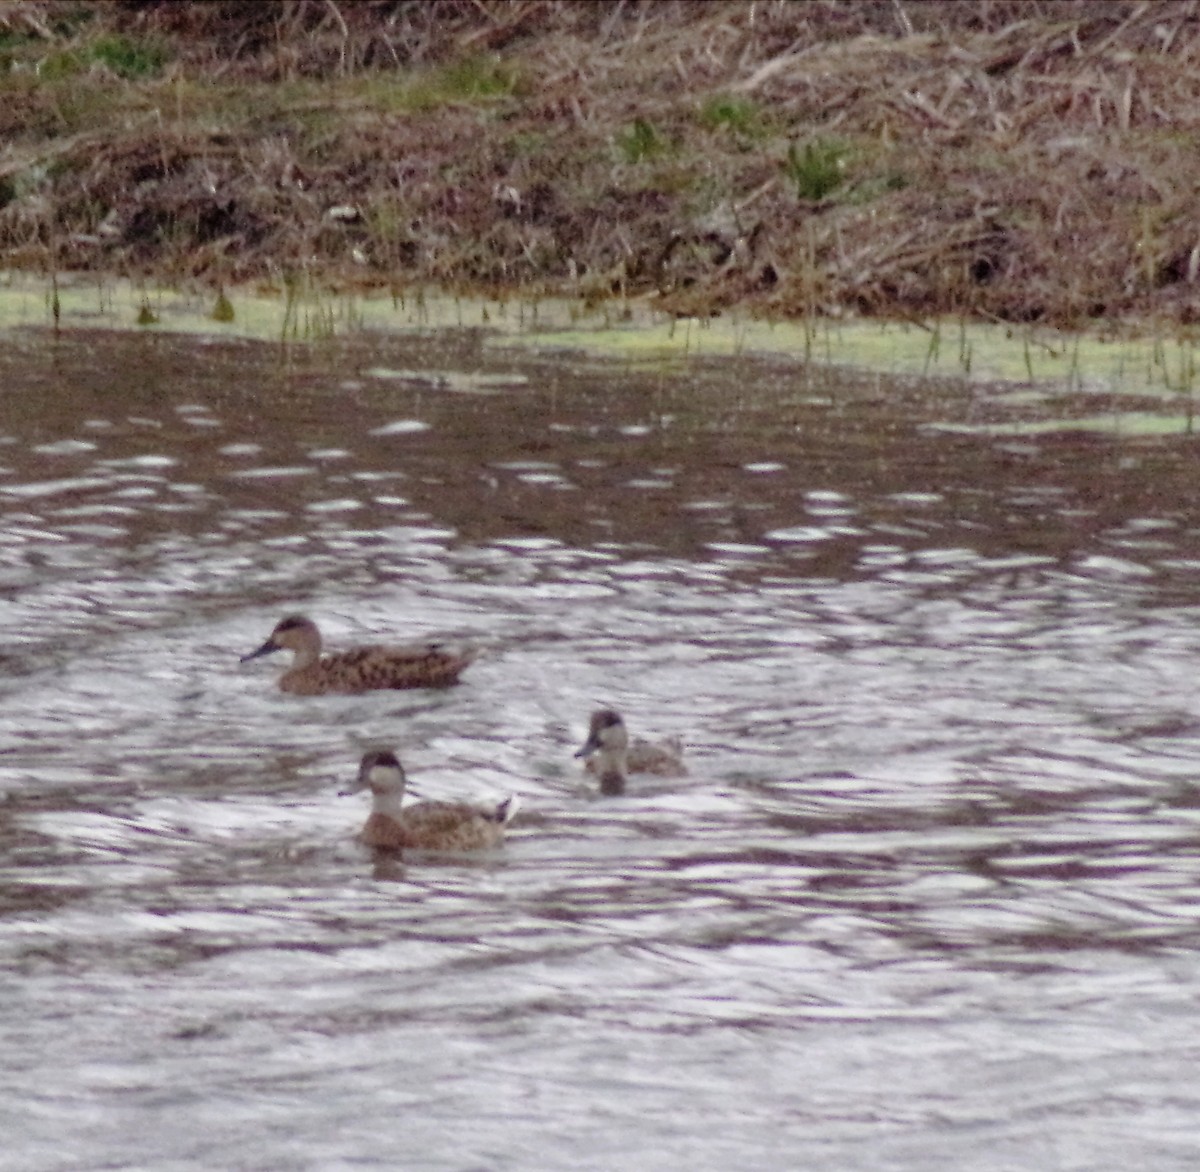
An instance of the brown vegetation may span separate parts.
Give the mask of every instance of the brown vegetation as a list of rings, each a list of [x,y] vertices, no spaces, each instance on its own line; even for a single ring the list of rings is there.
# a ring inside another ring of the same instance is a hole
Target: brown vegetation
[[[766,313],[961,314],[1072,325],[1098,318],[1190,322],[1200,315],[1200,12],[1194,2],[1097,0],[832,0],[687,3],[680,0],[289,0],[272,3],[26,2],[0,6],[0,264],[39,269],[88,268],[216,284],[304,276],[329,285],[444,285],[530,292],[657,294],[672,311],[705,313],[739,302]]]

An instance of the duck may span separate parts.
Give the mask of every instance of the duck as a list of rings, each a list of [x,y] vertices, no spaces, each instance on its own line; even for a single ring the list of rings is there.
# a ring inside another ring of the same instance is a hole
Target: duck
[[[347,796],[369,789],[372,795],[372,810],[360,834],[361,841],[372,849],[387,851],[413,850],[443,852],[460,852],[489,849],[501,844],[517,807],[516,795],[512,795],[490,809],[460,802],[424,800],[406,806],[402,805],[406,784],[406,774],[395,753],[389,750],[371,750],[362,757],[356,779],[340,796]]]
[[[628,772],[641,772],[667,776],[681,776],[686,774],[686,768],[681,758],[682,749],[677,740],[658,743],[635,737],[632,745],[622,715],[613,709],[604,707],[591,714],[587,739],[574,756],[585,759],[585,768],[599,777],[601,793],[608,795],[624,794]]]
[[[243,663],[285,648],[293,652],[292,664],[279,678],[279,688],[286,693],[309,696],[330,693],[357,693],[380,689],[439,688],[457,684],[461,672],[476,658],[473,651],[451,651],[436,643],[401,646],[369,645],[322,656],[322,637],[316,624],[305,615],[293,614],[280,619],[262,646],[240,658]]]

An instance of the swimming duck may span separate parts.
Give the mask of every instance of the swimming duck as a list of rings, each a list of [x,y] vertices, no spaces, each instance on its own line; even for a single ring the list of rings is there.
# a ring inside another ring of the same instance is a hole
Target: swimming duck
[[[631,743],[621,714],[612,709],[600,709],[591,714],[588,737],[575,756],[585,758],[585,769],[599,776],[601,793],[615,796],[624,792],[628,772],[644,772],[667,776],[681,776],[687,772],[681,758],[681,747],[676,740],[660,744],[637,738]]]
[[[459,675],[474,658],[473,652],[452,652],[436,644],[397,646],[372,645],[321,656],[322,640],[316,624],[302,614],[282,618],[262,646],[241,658],[242,663],[282,649],[293,651],[293,662],[278,680],[281,691],[302,695],[316,695],[328,693],[357,693],[369,690],[444,687],[457,683]]]
[[[363,755],[355,783],[342,792],[343,796],[369,789],[372,794],[372,810],[361,833],[361,839],[369,847],[385,850],[465,851],[492,848],[500,844],[517,805],[515,794],[489,809],[456,802],[426,800],[402,807],[406,781],[404,770],[393,751],[377,750]]]

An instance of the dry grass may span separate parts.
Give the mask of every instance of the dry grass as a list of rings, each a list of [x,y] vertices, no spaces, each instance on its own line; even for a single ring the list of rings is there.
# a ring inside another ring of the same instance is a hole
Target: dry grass
[[[303,273],[331,285],[434,282],[580,294],[655,293],[674,311],[705,313],[738,302],[771,313],[957,314],[1073,325],[1095,318],[1191,322],[1199,316],[1200,234],[1194,213],[1200,182],[1200,12],[1194,2],[1051,0],[706,3],[437,0],[432,3],[314,0],[253,4],[29,3],[0,7],[0,252],[8,266],[103,269],[222,283]]]

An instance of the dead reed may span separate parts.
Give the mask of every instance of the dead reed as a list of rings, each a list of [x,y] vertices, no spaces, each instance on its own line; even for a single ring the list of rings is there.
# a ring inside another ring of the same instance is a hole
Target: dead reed
[[[1200,181],[1200,14],[1194,1],[982,0],[972,3],[901,0],[575,3],[570,0],[435,0],[431,3],[313,0],[255,4],[25,2],[0,8],[0,262],[10,267],[103,269],[162,280],[320,282],[331,288],[420,284],[606,296],[616,292],[655,296],[672,312],[706,314],[735,303],[780,316],[857,313],[909,317],[948,313],[1017,322],[1162,321],[1186,325],[1199,317],[1200,233],[1194,212]]]

